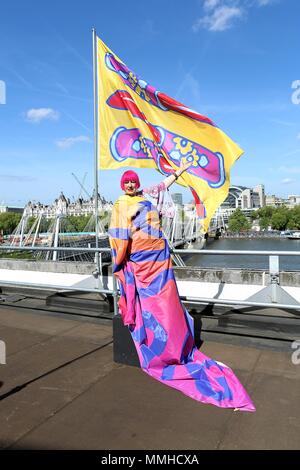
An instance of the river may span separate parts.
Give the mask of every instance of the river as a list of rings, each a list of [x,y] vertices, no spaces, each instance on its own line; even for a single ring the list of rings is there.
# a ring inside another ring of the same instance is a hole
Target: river
[[[273,251],[300,251],[300,240],[290,240],[282,238],[254,239],[235,239],[221,238],[218,240],[209,240],[204,248],[208,250],[260,250],[264,251],[268,250]],[[255,255],[214,255],[198,254],[196,255],[184,255],[183,258],[186,264],[199,267],[222,268],[238,268],[259,269],[268,270],[268,257]],[[279,256],[280,270],[289,271],[300,271],[300,256]],[[193,244],[193,248],[198,249],[197,244]]]

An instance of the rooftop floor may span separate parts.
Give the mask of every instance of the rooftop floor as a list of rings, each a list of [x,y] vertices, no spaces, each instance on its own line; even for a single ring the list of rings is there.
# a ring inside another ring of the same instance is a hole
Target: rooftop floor
[[[112,327],[110,320],[83,319],[30,309],[0,306],[0,339],[5,341],[7,350],[6,365],[0,365],[0,448],[23,449],[127,449],[300,449],[300,409],[299,405],[300,375],[300,365],[293,365],[291,358],[293,349],[289,352],[275,351],[209,341],[205,341],[201,349],[206,355],[230,365],[247,389],[257,408],[256,413],[236,412],[202,404],[150,378],[138,368],[117,364],[113,362]]]

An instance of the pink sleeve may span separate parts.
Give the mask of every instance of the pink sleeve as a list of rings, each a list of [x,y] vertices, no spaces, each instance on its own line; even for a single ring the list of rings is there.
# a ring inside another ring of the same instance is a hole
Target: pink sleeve
[[[162,192],[166,190],[165,184],[166,183],[162,182],[158,184],[147,188],[144,188],[142,192],[145,194],[149,195],[150,197],[157,198],[158,200],[160,192]]]

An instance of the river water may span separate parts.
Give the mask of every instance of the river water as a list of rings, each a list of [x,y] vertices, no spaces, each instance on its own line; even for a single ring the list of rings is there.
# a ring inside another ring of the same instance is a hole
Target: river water
[[[235,268],[260,269],[267,270],[269,265],[268,256],[252,255],[214,255],[198,254],[196,255],[186,255],[182,256],[186,264],[199,267],[222,268]],[[211,250],[247,250],[292,251],[300,251],[300,240],[290,240],[282,238],[254,239],[235,239],[221,238],[218,240],[209,240],[204,247],[204,249]],[[279,256],[279,264],[280,270],[289,271],[300,271],[300,256]],[[199,248],[195,243],[192,248]]]

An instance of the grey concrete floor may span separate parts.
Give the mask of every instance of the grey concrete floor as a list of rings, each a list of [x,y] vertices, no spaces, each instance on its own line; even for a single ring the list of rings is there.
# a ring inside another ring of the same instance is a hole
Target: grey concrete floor
[[[0,364],[0,449],[11,449],[169,449],[300,449],[300,365],[294,365],[291,360],[292,352],[281,352],[207,341],[200,348],[207,355],[228,364],[235,372],[247,389],[257,408],[256,413],[237,412],[199,403],[149,377],[141,369],[113,363],[112,328],[110,321],[83,321],[31,310],[1,306],[0,311],[0,339],[6,342],[7,353],[6,364]]]

